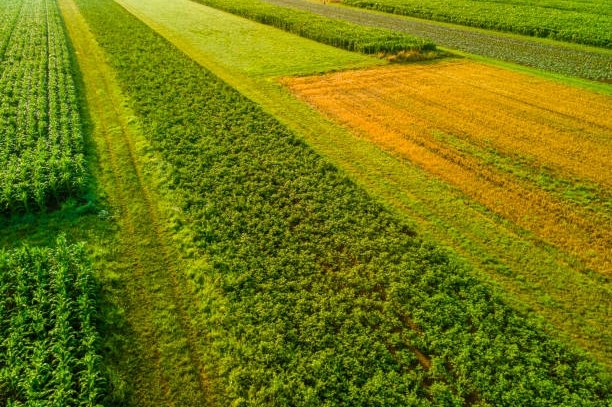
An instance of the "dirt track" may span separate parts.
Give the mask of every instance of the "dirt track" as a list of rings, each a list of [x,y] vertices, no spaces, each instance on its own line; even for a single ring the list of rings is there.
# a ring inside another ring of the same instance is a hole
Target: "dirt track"
[[[439,46],[536,68],[550,72],[579,77],[612,82],[612,53],[594,52],[567,47],[562,44],[548,44],[525,37],[499,35],[494,32],[485,32],[466,29],[457,26],[453,27],[423,20],[409,19],[389,14],[385,15],[362,10],[335,6],[303,0],[264,0],[273,4],[305,10],[318,14],[345,20],[359,24],[384,28],[405,32],[417,36],[431,39]]]

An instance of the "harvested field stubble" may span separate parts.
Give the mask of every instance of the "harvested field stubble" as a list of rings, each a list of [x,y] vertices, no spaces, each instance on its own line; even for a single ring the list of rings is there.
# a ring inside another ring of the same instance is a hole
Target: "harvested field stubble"
[[[612,100],[608,97],[572,88],[529,76],[467,61],[453,61],[433,64],[390,67],[332,74],[314,77],[285,79],[284,83],[295,93],[333,118],[386,149],[417,164],[430,173],[448,182],[491,210],[579,259],[590,268],[604,275],[612,275],[612,239],[610,211],[610,191],[612,187]],[[595,191],[586,203],[567,198],[573,185],[595,185]],[[545,186],[539,178],[547,178]]]

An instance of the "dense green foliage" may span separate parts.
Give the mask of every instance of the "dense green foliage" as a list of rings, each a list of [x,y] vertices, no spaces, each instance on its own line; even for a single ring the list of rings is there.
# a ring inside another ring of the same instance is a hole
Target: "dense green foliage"
[[[83,155],[83,141],[70,57],[66,37],[56,3],[52,1],[36,0],[23,0],[18,14],[3,14],[0,29],[4,46],[0,67],[0,212],[19,212],[43,208],[81,191],[85,185],[85,167]],[[13,6],[17,2],[8,2]]]
[[[199,312],[192,316],[197,331],[212,393],[218,405],[314,406],[503,405],[562,406],[606,406],[612,401],[610,380],[594,363],[543,334],[533,322],[513,310],[438,249],[420,241],[407,225],[398,220],[269,115],[185,56],[110,0],[77,0],[83,12],[108,56],[149,140],[173,170],[168,175],[187,225],[176,224],[177,232],[196,246],[209,265],[189,273]]]
[[[302,11],[273,5],[262,1],[240,0],[225,1],[221,0],[196,0],[202,3],[264,24],[270,25],[325,44],[351,51],[355,51],[367,54],[393,54],[403,51],[435,51],[435,44],[430,41],[405,34],[383,29],[362,26],[344,21],[325,17]]]
[[[478,0],[429,0],[425,1],[417,0],[343,0],[343,4],[386,12],[482,28],[497,30],[532,36],[541,37],[608,48],[612,48],[612,3],[598,0],[579,2],[570,2],[562,0],[552,0],[544,2],[531,2],[523,0],[484,1]]]
[[[96,304],[95,299],[96,288],[83,246],[67,244],[64,238],[59,237],[53,249],[26,246],[9,251],[0,251],[0,406],[96,406],[104,390],[99,367],[100,359],[97,353],[98,335],[94,325]]]
[[[298,0],[266,0],[272,3],[284,6],[298,8],[324,15],[331,18],[343,19],[358,24],[375,26],[430,39],[439,46],[531,67],[550,72],[607,82],[612,81],[611,57],[609,51],[602,49],[588,49],[584,47],[569,47],[565,44],[557,44],[550,42],[534,41],[516,36],[508,36],[493,32],[485,32],[481,30],[472,30],[465,27],[438,24],[427,20],[398,18],[394,15],[379,13],[371,13],[361,9],[345,7],[330,7],[317,2]]]

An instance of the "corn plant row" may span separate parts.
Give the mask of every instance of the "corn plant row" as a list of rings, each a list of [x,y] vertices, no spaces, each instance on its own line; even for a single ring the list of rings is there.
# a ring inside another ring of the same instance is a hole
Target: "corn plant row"
[[[344,5],[451,23],[546,38],[607,48],[612,48],[612,9],[609,2],[567,2],[560,0],[553,0],[545,3],[539,2],[535,4],[518,0],[489,1],[467,0],[429,0],[425,2],[418,0],[343,0]]]
[[[23,1],[24,0],[5,0],[0,3],[0,60],[4,53],[11,36],[12,31],[15,26]]]
[[[96,316],[96,287],[82,244],[68,245],[64,237],[58,237],[55,248],[46,248],[27,246],[9,251],[0,251],[0,406],[97,406],[105,390],[100,370],[100,357],[97,352],[99,340],[94,323]]]
[[[22,212],[42,209],[82,190],[85,185],[85,165],[83,155],[83,141],[77,101],[67,40],[55,2],[44,0],[23,0],[23,4],[0,65],[0,212]]]
[[[369,54],[396,54],[403,51],[421,52],[426,51],[434,51],[436,48],[434,43],[428,40],[383,29],[362,26],[344,21],[325,17],[294,9],[277,6],[262,1],[240,0],[223,1],[219,0],[196,0],[200,3],[268,25],[293,33],[306,38],[339,48]]]
[[[262,109],[195,63],[111,0],[76,0],[112,64],[149,141],[169,165],[168,178],[185,219],[175,227],[186,244],[207,261],[207,265],[186,272],[194,295],[192,319],[212,396],[218,406],[455,406],[459,405],[606,406],[612,401],[612,381],[592,360],[543,333],[537,323],[506,305],[497,295],[439,249],[420,240],[406,223],[390,213]]]

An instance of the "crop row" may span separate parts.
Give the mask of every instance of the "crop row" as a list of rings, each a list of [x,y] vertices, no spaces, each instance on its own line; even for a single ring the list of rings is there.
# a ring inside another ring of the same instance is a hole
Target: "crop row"
[[[94,325],[96,304],[95,297],[96,290],[83,245],[67,245],[65,238],[61,237],[56,240],[56,248],[45,248],[25,246],[11,251],[0,251],[0,405],[17,407],[25,405],[48,406],[96,406],[104,390],[99,364],[100,358],[96,350],[98,335]]]
[[[411,51],[415,52],[432,51],[436,49],[435,44],[428,40],[384,29],[362,26],[344,21],[325,17],[294,9],[272,5],[263,1],[237,0],[228,1],[216,0],[196,0],[201,3],[219,9],[268,25],[335,47],[367,54],[397,54],[403,51]]]
[[[11,32],[0,66],[0,212],[22,212],[34,209],[40,209],[81,191],[85,185],[85,166],[83,154],[83,140],[70,58],[65,32],[55,2],[40,0],[24,0],[19,15]]]
[[[172,168],[167,176],[177,196],[176,205],[183,211],[184,223],[176,223],[177,231],[208,260],[207,266],[187,272],[196,297],[192,316],[212,394],[218,405],[317,406],[519,405],[528,400],[530,405],[577,405],[606,406],[611,400],[611,381],[594,362],[545,335],[535,322],[513,310],[444,253],[416,237],[411,228],[381,206],[272,117],[190,59],[110,0],[77,0],[78,4],[117,72],[117,76],[152,145]]]
[[[608,48],[612,48],[612,8],[603,6],[599,9],[592,7],[584,7],[565,9],[560,2],[544,6],[506,0],[501,2],[468,0],[431,0],[424,2],[417,0],[343,0],[343,4],[350,6],[451,23],[527,35]]]
[[[7,0],[0,3],[0,55],[3,55],[10,38],[10,35],[15,25],[23,0]]]
[[[497,33],[472,30],[455,26],[443,25],[420,19],[404,19],[383,13],[372,14],[356,8],[342,7],[329,7],[316,2],[306,2],[302,0],[266,0],[272,3],[284,6],[298,8],[332,18],[341,19],[357,24],[375,26],[430,39],[439,46],[537,68],[545,71],[603,81],[612,81],[612,69],[610,69],[610,55],[604,50],[580,49],[562,44],[555,44],[550,42],[534,41],[524,38],[498,35]]]

